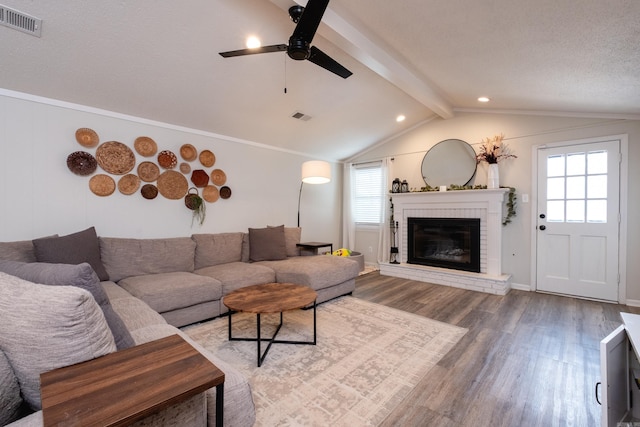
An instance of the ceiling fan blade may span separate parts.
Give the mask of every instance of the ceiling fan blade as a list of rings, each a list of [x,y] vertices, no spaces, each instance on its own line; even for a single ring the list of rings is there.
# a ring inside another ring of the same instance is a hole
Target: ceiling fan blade
[[[310,50],[310,55],[308,60],[317,65],[345,79],[352,75],[353,73],[316,47],[312,46]]]
[[[288,46],[284,44],[274,45],[264,46],[256,48],[245,49],[223,52],[218,53],[222,56],[226,58],[231,57],[248,55],[266,53],[286,51]]]
[[[309,0],[301,16],[291,37],[291,38],[304,40],[308,44],[310,45],[330,0]]]

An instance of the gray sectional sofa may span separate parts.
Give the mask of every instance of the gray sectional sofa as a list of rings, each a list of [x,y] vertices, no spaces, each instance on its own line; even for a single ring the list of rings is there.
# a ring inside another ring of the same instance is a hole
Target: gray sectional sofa
[[[106,302],[120,318],[122,327],[136,345],[174,334],[181,335],[225,373],[225,426],[250,426],[256,420],[249,381],[233,368],[220,360],[182,333],[179,327],[217,317],[227,311],[222,301],[225,295],[244,286],[274,282],[289,282],[311,286],[318,294],[318,303],[352,292],[360,269],[357,262],[344,257],[324,256],[300,256],[296,243],[300,242],[300,229],[280,226],[234,233],[200,234],[182,238],[140,239],[97,237],[93,229],[67,236],[17,242],[0,242],[0,260],[10,260],[20,263],[56,263],[55,268],[76,264],[79,269],[89,264],[97,282],[106,295]],[[6,345],[1,334],[10,332],[0,327],[0,425],[13,422],[15,426],[42,426],[41,410],[26,399],[21,374],[15,372],[16,349]],[[142,421],[140,425],[195,425],[202,423],[215,424],[215,388]],[[17,285],[12,281],[23,280],[4,273],[0,261],[0,297],[19,300],[25,295],[16,295],[16,289],[27,289],[31,282],[24,280]],[[104,310],[103,322],[115,332],[101,354],[117,350],[117,335]],[[98,298],[81,288],[75,292],[95,306]],[[50,369],[70,364],[57,360],[46,366]],[[1,318],[6,314],[0,313],[0,321],[17,321]]]

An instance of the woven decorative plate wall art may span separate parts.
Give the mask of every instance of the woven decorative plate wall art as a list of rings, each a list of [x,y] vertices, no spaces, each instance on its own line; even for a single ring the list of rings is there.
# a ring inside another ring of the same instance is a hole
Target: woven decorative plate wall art
[[[192,172],[191,178],[191,182],[197,187],[201,188],[207,186],[209,181],[209,176],[204,170],[200,169],[197,169]]]
[[[95,194],[102,197],[108,196],[112,194],[115,190],[116,186],[115,181],[110,176],[103,174],[98,174],[89,179],[89,186],[91,191]]]
[[[99,138],[97,133],[93,130],[89,128],[78,128],[75,134],[76,139],[79,144],[85,147],[90,148],[96,147],[99,143]]]
[[[230,198],[232,193],[230,188],[228,186],[224,186],[220,188],[219,192],[222,199],[228,199]]]
[[[138,175],[142,181],[149,182],[153,182],[157,180],[160,174],[160,169],[156,164],[151,162],[146,161],[139,164],[137,170]]]
[[[177,157],[172,151],[168,150],[162,150],[158,155],[158,164],[162,167],[166,169],[173,169],[177,164]]]
[[[206,167],[211,167],[215,164],[216,158],[214,154],[214,153],[209,150],[204,150],[199,154],[199,159],[202,165]]]
[[[220,169],[216,169],[211,172],[211,179],[214,184],[218,186],[223,186],[226,182],[226,174]]]
[[[188,163],[184,162],[182,162],[179,167],[179,168],[182,173],[186,175],[190,173],[191,171],[191,167]]]
[[[189,162],[195,160],[197,157],[197,150],[193,145],[189,144],[185,144],[181,146],[180,150],[180,154],[181,156],[184,160]]]
[[[161,195],[168,199],[182,199],[187,194],[188,188],[188,182],[184,175],[176,171],[169,170],[162,173],[157,180],[157,186]]]
[[[135,150],[143,157],[150,157],[156,154],[157,150],[157,145],[155,141],[149,137],[143,136],[136,138],[134,145]]]
[[[97,148],[96,153],[97,162],[103,170],[109,173],[117,175],[123,175],[131,171],[135,165],[135,155],[131,149],[124,144],[116,141],[110,141],[102,144]]]
[[[122,176],[119,180],[117,185],[118,189],[122,194],[129,195],[133,194],[137,191],[140,186],[140,180],[138,176],[134,174],[129,174]]]
[[[156,186],[152,184],[146,184],[142,186],[141,191],[141,195],[146,199],[151,200],[156,198],[158,193],[158,190]]]
[[[216,202],[219,198],[219,191],[217,187],[213,185],[207,185],[203,190],[203,199],[208,202],[212,203]]]
[[[97,166],[97,162],[93,155],[89,153],[82,151],[77,151],[70,154],[67,158],[67,166],[71,172],[77,175],[84,176],[90,175],[96,170]]]

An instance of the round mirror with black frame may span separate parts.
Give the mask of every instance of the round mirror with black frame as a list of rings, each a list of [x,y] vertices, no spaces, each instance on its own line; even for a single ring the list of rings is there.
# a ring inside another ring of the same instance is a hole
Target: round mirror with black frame
[[[421,173],[426,184],[435,188],[442,186],[448,186],[452,185],[463,186],[468,184],[475,174],[477,165],[476,158],[476,154],[472,146],[464,141],[457,139],[448,139],[435,144],[424,156],[421,167]]]

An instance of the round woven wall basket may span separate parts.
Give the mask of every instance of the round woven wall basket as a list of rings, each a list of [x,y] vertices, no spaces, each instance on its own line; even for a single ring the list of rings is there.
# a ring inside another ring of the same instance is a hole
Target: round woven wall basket
[[[134,146],[135,150],[143,157],[149,157],[155,155],[157,151],[157,144],[151,137],[142,136],[135,139]]]
[[[176,171],[168,171],[164,172],[158,177],[157,184],[158,189],[161,195],[168,199],[172,199],[174,200],[183,198],[186,194],[188,190],[188,182],[184,175]]]
[[[103,174],[99,174],[92,177],[89,181],[89,186],[91,191],[95,194],[102,197],[109,196],[115,191],[116,187],[115,181],[110,176]]]
[[[102,143],[96,150],[96,158],[99,165],[102,169],[109,173],[117,175],[123,175],[131,171],[135,165],[135,155],[131,149],[124,144],[116,141]]]
[[[158,166],[154,163],[148,161],[140,163],[137,169],[138,175],[142,181],[149,182],[153,182],[157,180],[160,174],[160,170]]]
[[[207,185],[203,190],[203,196],[202,196],[204,200],[210,203],[212,203],[216,202],[219,198],[219,191],[217,187],[213,185]]]
[[[137,191],[140,186],[140,180],[138,176],[134,174],[129,174],[122,176],[119,180],[117,185],[118,189],[122,194],[129,195],[133,194]]]
[[[89,128],[78,128],[75,134],[76,140],[80,145],[85,147],[90,148],[96,147],[99,143],[99,138],[97,133],[93,130]]]
[[[158,193],[158,190],[156,186],[152,184],[144,184],[141,189],[141,193],[142,197],[146,199],[151,200],[156,198]]]

